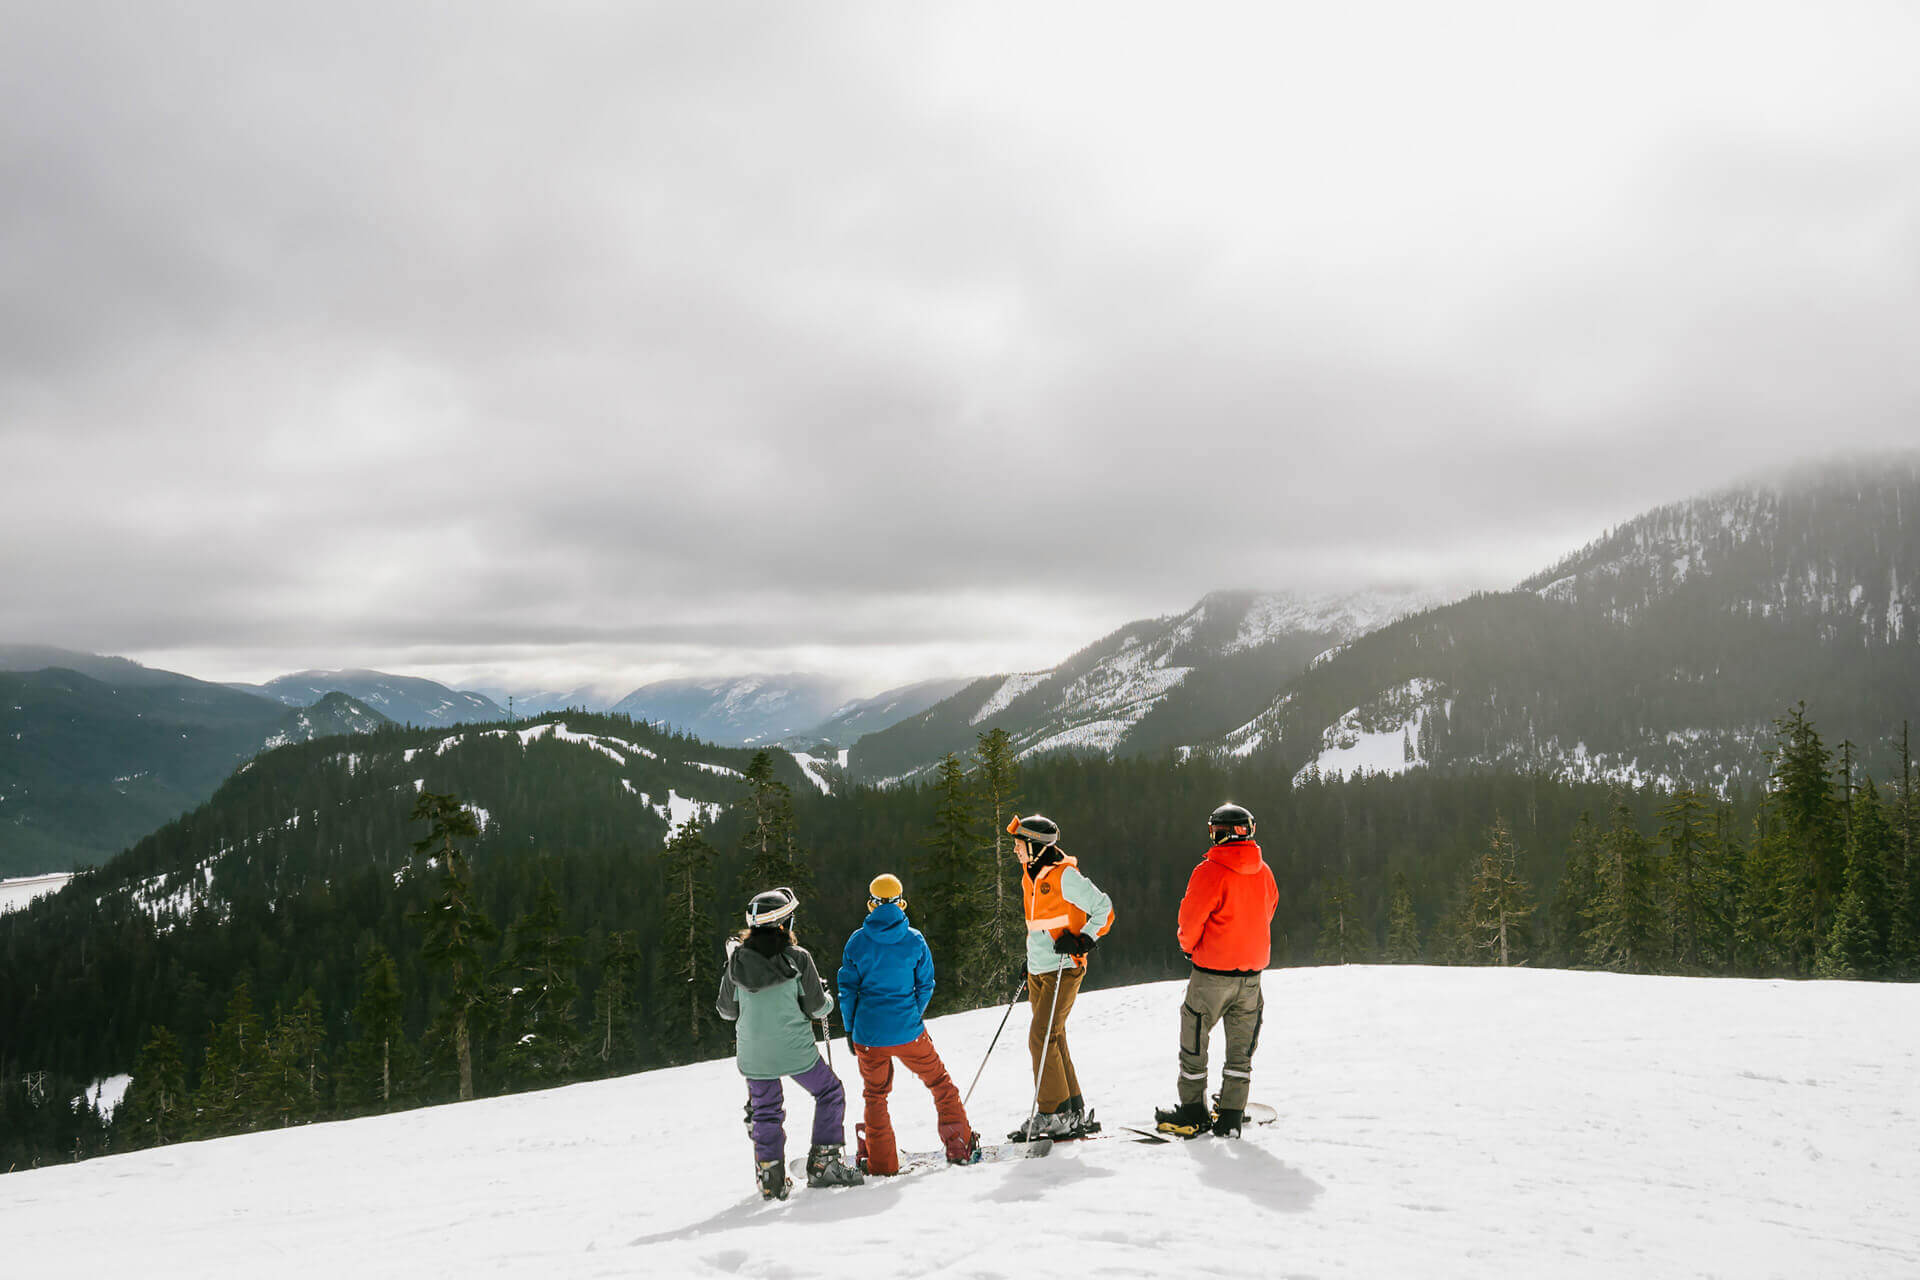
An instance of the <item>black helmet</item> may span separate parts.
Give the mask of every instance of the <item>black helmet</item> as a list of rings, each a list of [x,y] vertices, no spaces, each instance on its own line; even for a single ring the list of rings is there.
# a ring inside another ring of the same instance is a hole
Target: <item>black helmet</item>
[[[757,894],[749,901],[745,914],[745,921],[749,928],[788,923],[797,910],[798,898],[790,888],[780,887]]]
[[[1252,814],[1245,807],[1232,803],[1220,805],[1211,813],[1208,824],[1211,841],[1216,844],[1231,840],[1251,837],[1254,833],[1256,824]]]
[[[1009,833],[1037,845],[1051,845],[1057,842],[1060,830],[1054,821],[1042,815],[1035,814],[1026,817],[1014,816],[1006,828]]]

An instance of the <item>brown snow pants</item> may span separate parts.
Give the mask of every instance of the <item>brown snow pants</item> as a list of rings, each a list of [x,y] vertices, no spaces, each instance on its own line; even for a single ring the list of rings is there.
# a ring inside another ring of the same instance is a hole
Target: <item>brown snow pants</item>
[[[1264,1005],[1260,974],[1242,975],[1210,973],[1196,969],[1191,975],[1181,1011],[1178,1098],[1181,1103],[1203,1103],[1208,1077],[1208,1043],[1213,1026],[1224,1019],[1226,1026],[1223,1083],[1218,1103],[1222,1108],[1244,1110],[1250,1093],[1251,1062],[1263,1019]]]
[[[898,1059],[926,1085],[933,1095],[942,1145],[951,1158],[963,1158],[968,1150],[972,1134],[960,1094],[924,1029],[918,1038],[906,1044],[880,1047],[860,1045],[855,1050],[863,1086],[864,1114],[859,1136],[859,1153],[866,1157],[866,1171],[878,1176],[899,1173],[897,1146],[889,1111],[888,1098],[894,1077],[894,1059]]]
[[[1052,1114],[1070,1097],[1080,1096],[1081,1090],[1065,1034],[1065,1025],[1085,974],[1084,967],[1069,965],[1053,973],[1027,975],[1028,991],[1032,1014],[1029,1038],[1030,1055],[1038,1082],[1038,1110],[1043,1114]]]

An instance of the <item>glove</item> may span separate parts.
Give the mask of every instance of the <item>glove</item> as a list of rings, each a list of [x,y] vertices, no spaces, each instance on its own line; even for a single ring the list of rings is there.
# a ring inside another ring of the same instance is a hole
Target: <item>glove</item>
[[[1094,949],[1097,941],[1094,937],[1079,932],[1067,931],[1054,939],[1054,949],[1058,954],[1082,956]]]

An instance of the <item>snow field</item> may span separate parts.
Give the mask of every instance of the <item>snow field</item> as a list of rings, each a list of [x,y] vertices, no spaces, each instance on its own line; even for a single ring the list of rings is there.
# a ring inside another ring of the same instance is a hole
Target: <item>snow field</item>
[[[764,1204],[752,1189],[750,1148],[740,1122],[744,1088],[730,1060],[385,1117],[212,1141],[0,1177],[0,1229],[18,1273],[325,1276],[903,1276],[1883,1276],[1920,1274],[1919,988],[1888,985],[1654,978],[1549,971],[1355,967],[1271,971],[1253,1095],[1279,1109],[1281,1120],[1242,1139],[1141,1147],[1115,1136],[1059,1147],[1048,1159],[934,1172]],[[1070,1039],[1085,1091],[1111,1130],[1173,1099],[1179,982],[1086,993],[1071,1019]],[[974,1096],[971,1118],[994,1138],[1024,1115],[1031,1089],[1019,1007]],[[997,1008],[932,1020],[932,1037],[964,1091],[1001,1017]],[[931,1102],[916,1081],[900,1073],[893,1110],[903,1150],[936,1146]],[[788,1085],[789,1156],[803,1152],[810,1100]],[[833,1051],[842,1082],[857,1081],[843,1040]],[[861,1104],[850,1085],[849,1132]]]

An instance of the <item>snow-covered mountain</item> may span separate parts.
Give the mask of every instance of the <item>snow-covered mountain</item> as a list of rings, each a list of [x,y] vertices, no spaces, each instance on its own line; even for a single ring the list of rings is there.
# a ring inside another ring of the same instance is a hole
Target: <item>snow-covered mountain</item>
[[[851,750],[854,775],[869,780],[912,777],[951,752],[965,752],[987,728],[1006,728],[1022,756],[1051,751],[1156,752],[1219,736],[1245,721],[1250,710],[1264,705],[1317,654],[1406,615],[1445,601],[1443,593],[1421,590],[1354,592],[1309,596],[1286,592],[1221,591],[1209,595],[1183,614],[1128,624],[1050,670],[992,677],[974,682],[921,714],[861,740]]]
[[[1574,780],[1692,782],[1722,788],[1763,776],[1773,719],[1801,701],[1829,742],[1852,741],[1858,757],[1885,769],[1902,724],[1920,716],[1920,460],[1903,457],[1784,474],[1647,512],[1506,593],[1480,596],[1382,629],[1326,655],[1245,723],[1200,748],[1228,755],[1268,757],[1300,778],[1396,772],[1417,766],[1535,770]]]
[[[970,678],[944,678],[924,681],[884,691],[871,697],[854,699],[837,708],[829,718],[805,732],[791,737],[785,745],[798,746],[813,744],[849,744],[870,733],[877,732],[927,709],[972,683]]]
[[[456,691],[430,680],[361,669],[342,670],[310,670],[279,677],[260,686],[232,685],[228,687],[261,694],[289,706],[311,706],[333,691],[343,692],[397,723],[417,724],[426,726],[507,720],[507,712],[488,698],[472,691]]]
[[[289,711],[275,730],[262,744],[263,750],[328,736],[366,734],[393,723],[391,719],[373,710],[343,692],[329,693],[313,704]]]
[[[814,675],[786,674],[661,681],[638,688],[610,707],[610,712],[675,728],[714,743],[731,746],[762,746],[796,735],[804,735],[843,708],[849,700],[849,687],[844,680]]]
[[[1180,983],[1087,992],[1069,1022],[1078,1074],[1108,1132],[1034,1160],[919,1173],[765,1203],[752,1188],[752,1151],[739,1123],[744,1088],[731,1060],[399,1114],[192,1143],[0,1176],[8,1265],[22,1275],[539,1277],[726,1275],[803,1280],[853,1275],[1348,1276],[1362,1277],[1897,1276],[1920,1274],[1920,1146],[1909,1139],[1920,1038],[1908,986],[1657,978],[1557,971],[1348,966],[1268,972],[1269,1017],[1254,1064],[1254,1096],[1278,1108],[1280,1122],[1239,1139],[1139,1145],[1120,1129],[1172,1100]],[[995,1136],[1024,1116],[1032,1090],[1025,1053],[1003,1036],[969,1104],[974,1127]],[[956,1078],[974,1075],[1001,1019],[989,1009],[930,1020],[931,1036]],[[891,1106],[905,1151],[936,1147],[926,1092],[902,1072]],[[811,1102],[788,1089],[789,1154],[804,1153]],[[849,1094],[848,1137],[860,1103],[844,1039],[831,1052]],[[1036,1260],[1048,1240],[1065,1242],[1071,1266]]]

